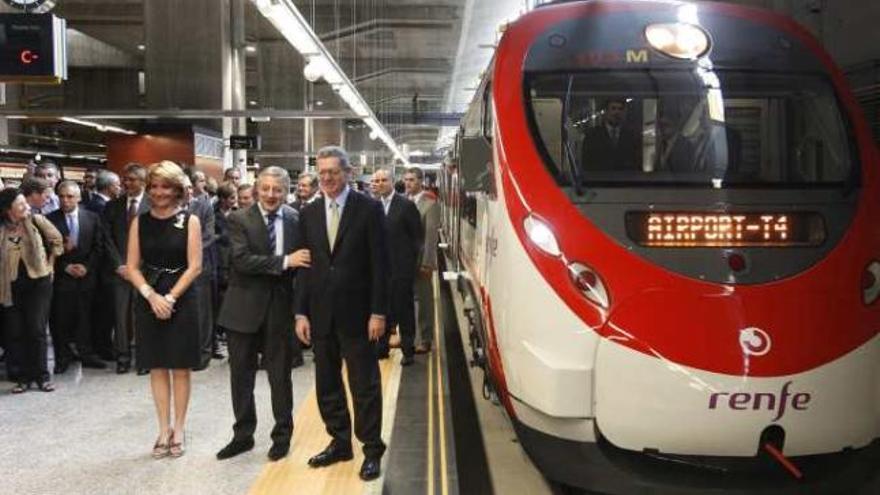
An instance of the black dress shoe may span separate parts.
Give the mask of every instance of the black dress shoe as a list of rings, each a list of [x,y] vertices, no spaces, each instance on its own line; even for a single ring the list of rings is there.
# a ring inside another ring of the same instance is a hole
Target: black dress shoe
[[[346,449],[334,443],[332,443],[321,452],[308,460],[309,466],[317,468],[331,465],[338,462],[351,460],[353,458],[353,454],[350,448]]]
[[[145,368],[138,368],[136,373],[138,377],[139,376],[144,376],[149,374],[150,372],[150,370]]]
[[[253,437],[246,440],[233,440],[223,448],[217,452],[216,457],[218,460],[222,460],[230,458],[251,450],[254,445]]]
[[[211,354],[212,359],[216,359],[218,360],[223,359],[226,357],[219,349],[215,349],[217,350],[212,351],[212,356]]]
[[[82,366],[85,368],[104,369],[107,369],[107,364],[96,356],[94,355],[85,355],[81,357]]]
[[[286,442],[275,442],[272,446],[268,452],[268,458],[272,461],[276,461],[283,458],[288,454],[290,446],[290,442],[288,441]]]
[[[413,364],[414,364],[414,360],[413,356],[404,356],[401,360],[400,364],[402,365],[400,366],[409,366]]]
[[[379,477],[381,472],[381,458],[371,458],[367,457],[364,461],[359,472],[359,475],[362,480],[367,481],[373,480]]]
[[[291,364],[291,369],[293,369],[301,367],[304,365],[304,359],[300,356],[298,359],[294,359]]]
[[[124,374],[129,372],[131,368],[131,367],[130,363],[122,362],[117,362],[116,369],[116,373],[119,374]]]

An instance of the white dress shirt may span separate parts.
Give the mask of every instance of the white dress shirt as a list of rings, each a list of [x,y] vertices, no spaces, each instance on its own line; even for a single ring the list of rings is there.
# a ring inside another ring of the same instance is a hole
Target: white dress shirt
[[[394,193],[393,192],[384,197],[381,197],[381,202],[382,202],[385,215],[387,216],[390,210],[390,207],[394,197]]]

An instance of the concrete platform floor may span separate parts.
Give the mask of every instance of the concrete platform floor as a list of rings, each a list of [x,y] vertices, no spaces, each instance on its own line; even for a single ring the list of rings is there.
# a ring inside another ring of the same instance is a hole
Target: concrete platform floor
[[[9,394],[12,384],[4,382],[0,386],[0,494],[33,495],[65,494],[74,495],[124,493],[128,494],[199,495],[243,494],[248,492],[267,462],[266,454],[271,444],[269,436],[272,424],[269,390],[264,371],[258,374],[255,394],[258,412],[258,424],[253,451],[220,463],[214,454],[231,439],[233,419],[229,389],[229,372],[227,362],[215,360],[207,370],[193,374],[193,384],[188,421],[187,453],[181,458],[154,460],[149,456],[158,431],[147,376],[116,375],[113,370],[81,370],[77,363],[55,380],[57,391],[46,393],[32,390],[20,395]],[[307,353],[305,365],[293,371],[294,415],[312,386],[314,373],[311,355]]]

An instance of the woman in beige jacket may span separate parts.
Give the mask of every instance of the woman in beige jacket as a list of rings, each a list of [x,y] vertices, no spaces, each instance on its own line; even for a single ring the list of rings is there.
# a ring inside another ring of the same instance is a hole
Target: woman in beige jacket
[[[47,367],[47,352],[46,329],[52,293],[52,278],[54,259],[63,252],[62,234],[42,215],[31,215],[25,199],[16,188],[7,188],[0,191],[0,305],[4,306],[3,321],[8,347],[7,374],[16,384],[11,393],[23,393],[34,384],[38,390],[49,392],[54,390]]]

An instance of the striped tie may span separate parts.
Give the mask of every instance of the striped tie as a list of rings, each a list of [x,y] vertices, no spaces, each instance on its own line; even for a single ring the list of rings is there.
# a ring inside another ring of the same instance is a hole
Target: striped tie
[[[275,221],[278,216],[278,214],[274,212],[267,214],[268,245],[270,253],[274,254],[276,251],[276,240]]]

